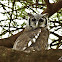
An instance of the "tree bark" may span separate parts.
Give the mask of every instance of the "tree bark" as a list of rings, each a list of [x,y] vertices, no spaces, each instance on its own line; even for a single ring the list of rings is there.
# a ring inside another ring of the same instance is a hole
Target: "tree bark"
[[[2,47],[0,47],[0,62],[62,62],[61,58],[62,56],[62,50],[47,50],[42,52],[42,51],[35,52],[29,53],[28,54],[24,52],[18,51],[13,50],[8,48]]]
[[[62,7],[62,0],[57,1],[57,2],[52,4],[48,2],[50,1],[46,0],[43,0],[46,2],[47,8],[41,13],[48,13],[49,15],[49,17],[53,15],[55,13],[59,11]]]
[[[16,34],[4,39],[0,39],[0,46],[4,46],[10,48],[12,48],[15,41],[18,37],[19,36],[21,35],[24,30],[24,28],[22,31]]]

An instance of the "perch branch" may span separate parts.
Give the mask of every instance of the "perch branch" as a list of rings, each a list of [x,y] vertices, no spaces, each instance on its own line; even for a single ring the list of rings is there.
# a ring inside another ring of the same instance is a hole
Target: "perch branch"
[[[28,54],[20,51],[16,51],[8,48],[2,47],[0,47],[0,62],[61,62],[61,60],[60,60],[62,56],[62,50],[57,50],[59,49],[53,50],[54,49],[50,50],[47,50],[42,52],[42,51],[35,52],[29,53]]]

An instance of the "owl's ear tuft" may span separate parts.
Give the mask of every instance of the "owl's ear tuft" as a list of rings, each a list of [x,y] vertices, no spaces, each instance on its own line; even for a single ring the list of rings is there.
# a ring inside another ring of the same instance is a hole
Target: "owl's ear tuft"
[[[48,17],[49,15],[50,14],[47,13],[43,14],[43,16]]]
[[[30,17],[34,17],[34,15],[30,13],[28,13],[29,18]]]

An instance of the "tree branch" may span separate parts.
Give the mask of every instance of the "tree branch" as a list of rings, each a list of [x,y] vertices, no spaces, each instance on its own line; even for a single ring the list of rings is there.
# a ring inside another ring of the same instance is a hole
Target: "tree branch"
[[[51,6],[49,7],[48,7],[42,12],[44,13],[48,13],[49,15],[50,16],[57,12],[58,11],[62,8],[62,0],[60,0],[57,2],[53,4],[49,4],[48,1],[45,0],[45,2],[48,3],[46,4]]]
[[[4,46],[10,48],[12,48],[15,41],[18,37],[19,36],[21,35],[24,30],[23,28],[23,31],[20,32],[16,34],[9,37],[10,38],[0,39],[0,46]]]
[[[62,56],[62,50],[57,50],[59,49],[55,50],[48,50],[41,52],[43,51],[38,51],[30,53],[28,53],[28,54],[20,51],[16,51],[12,49],[9,49],[4,47],[0,47],[0,62],[61,62],[60,59]]]

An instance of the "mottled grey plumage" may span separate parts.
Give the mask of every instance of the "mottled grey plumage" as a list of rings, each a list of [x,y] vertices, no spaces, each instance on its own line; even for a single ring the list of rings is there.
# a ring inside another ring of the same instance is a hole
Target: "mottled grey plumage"
[[[47,45],[48,45],[48,36],[49,36],[49,32],[47,28],[45,27],[45,25],[43,26],[43,25],[34,25],[34,23],[33,24],[31,23],[31,25],[30,24],[25,28],[24,32],[16,40],[14,44],[13,49],[15,49],[15,50],[23,51],[28,53],[33,51],[41,51],[41,50],[46,50],[47,49]],[[30,19],[30,23],[31,21],[33,22],[32,19]],[[37,21],[38,19],[41,19],[36,16],[37,17]],[[44,23],[45,23],[45,20],[44,20]],[[39,24],[39,22],[37,24]],[[43,23],[41,20],[42,23]],[[31,15],[32,16],[32,15]],[[31,18],[31,17],[30,17]],[[35,18],[36,19],[36,18]],[[34,26],[33,25],[34,25]]]

